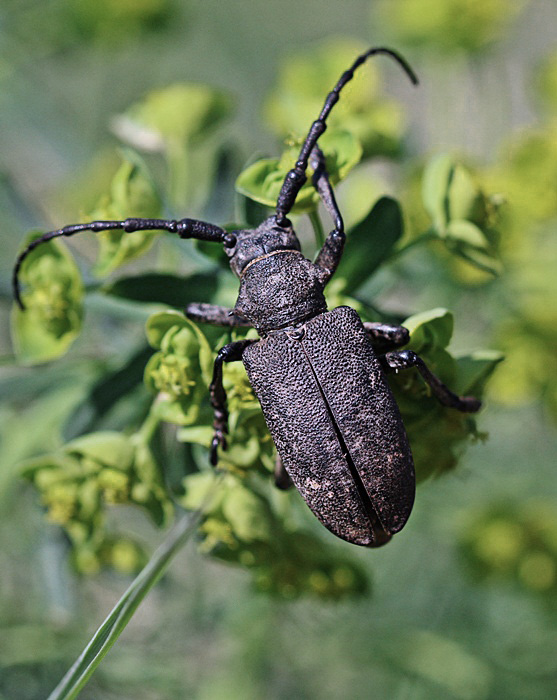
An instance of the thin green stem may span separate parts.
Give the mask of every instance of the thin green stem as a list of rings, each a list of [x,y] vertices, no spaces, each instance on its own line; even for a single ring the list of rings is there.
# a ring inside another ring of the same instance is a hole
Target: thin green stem
[[[180,550],[195,531],[203,513],[220,486],[223,475],[216,478],[201,507],[191,515],[183,516],[168,532],[165,539],[153,555],[150,561],[134,580],[96,632],[82,653],[51,694],[48,700],[72,700],[76,698],[93,673],[119,636],[144,598],[161,577],[175,554]]]
[[[325,240],[325,236],[323,228],[317,209],[313,209],[309,214],[309,217],[313,228],[316,244],[316,246],[319,250],[323,245]]]
[[[437,234],[433,228],[430,228],[422,234],[412,239],[407,243],[401,247],[396,249],[388,256],[387,261],[390,261],[395,258],[405,253],[412,248],[416,246],[438,238]]]
[[[161,421],[158,409],[159,400],[158,395],[151,405],[149,412],[140,428],[139,429],[136,434],[142,443],[148,445],[151,441]]]

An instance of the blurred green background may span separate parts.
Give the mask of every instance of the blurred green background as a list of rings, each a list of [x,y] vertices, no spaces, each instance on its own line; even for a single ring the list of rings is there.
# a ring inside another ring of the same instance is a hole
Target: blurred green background
[[[291,86],[296,64],[285,83],[285,60],[337,40],[395,47],[406,56],[421,78],[420,89],[411,90],[396,68],[379,59],[367,77],[381,76],[380,141],[368,146],[375,157],[358,168],[338,193],[349,223],[357,221],[380,194],[396,196],[404,210],[408,236],[427,228],[427,213],[419,202],[421,172],[431,157],[445,152],[468,168],[481,190],[498,202],[496,254],[483,271],[433,246],[406,254],[389,273],[380,272],[370,290],[393,316],[445,305],[456,314],[454,349],[494,348],[507,356],[491,381],[479,427],[490,439],[470,446],[456,470],[421,484],[411,521],[387,548],[368,552],[340,544],[369,573],[373,588],[367,597],[333,603],[306,596],[289,602],[254,592],[248,573],[203,556],[191,545],[179,555],[168,574],[146,601],[80,697],[93,699],[364,698],[544,699],[555,696],[557,679],[557,472],[555,468],[557,404],[556,226],[557,222],[557,8],[552,0],[384,0],[229,2],[174,0],[3,0],[0,10],[0,327],[0,571],[0,697],[12,700],[43,698],[50,692],[128,584],[128,576],[104,570],[93,577],[76,577],[67,565],[67,550],[60,529],[46,522],[35,490],[20,478],[20,463],[62,445],[61,428],[103,370],[116,368],[144,338],[145,312],[90,297],[84,332],[66,358],[33,369],[16,366],[10,341],[11,269],[26,231],[72,223],[95,208],[117,166],[119,116],[151,91],[182,81],[212,85],[230,97],[231,116],[220,125],[218,159],[210,145],[191,156],[214,164],[214,172],[185,177],[176,158],[174,185],[169,197],[171,213],[223,223],[234,219],[234,180],[247,163],[282,151],[281,124],[303,111],[302,132],[315,110]],[[151,548],[162,538],[142,514],[116,507],[110,516]],[[179,246],[172,245],[149,259],[177,271],[189,264],[185,257],[176,262]],[[85,234],[77,246],[80,267],[91,267],[96,244]],[[109,427],[119,429],[125,419],[115,414]]]

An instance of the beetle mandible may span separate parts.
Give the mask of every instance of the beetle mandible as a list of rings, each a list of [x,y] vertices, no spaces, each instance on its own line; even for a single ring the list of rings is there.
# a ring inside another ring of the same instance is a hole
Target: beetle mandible
[[[205,303],[190,303],[185,312],[190,319],[227,327],[254,326],[261,338],[235,341],[219,349],[209,390],[214,413],[211,463],[216,466],[219,448],[225,450],[228,416],[222,374],[223,363],[242,360],[278,451],[276,484],[284,489],[293,483],[319,520],[336,536],[355,544],[373,547],[383,545],[405,525],[414,503],[415,483],[413,460],[400,414],[384,375],[415,366],[441,404],[466,412],[476,412],[481,404],[476,398],[455,396],[412,351],[396,350],[410,340],[406,328],[378,323],[363,323],[353,309],[345,306],[328,311],[323,290],[339,265],[345,241],[344,225],[327,172],[325,157],[316,143],[326,128],[326,121],[344,86],[352,79],[355,70],[370,57],[382,53],[395,60],[415,85],[418,81],[412,69],[396,51],[379,46],[359,55],[328,95],[321,112],[311,126],[296,163],[284,179],[274,213],[253,230],[226,231],[216,225],[193,219],[170,220],[131,218],[120,221],[96,221],[68,226],[45,234],[31,243],[17,258],[13,276],[14,296],[23,310],[18,274],[25,256],[42,242],[88,230],[96,232],[118,229],[125,232],[163,230],[182,237],[222,243],[232,269],[241,282],[234,310]],[[335,225],[313,263],[305,258],[288,215],[305,180],[308,166],[313,169],[312,182]]]

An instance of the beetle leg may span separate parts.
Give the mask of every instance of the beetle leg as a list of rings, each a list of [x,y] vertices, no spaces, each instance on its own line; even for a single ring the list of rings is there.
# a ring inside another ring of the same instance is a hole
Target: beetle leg
[[[55,238],[72,236],[83,231],[100,232],[112,230],[121,230],[128,234],[139,231],[162,230],[176,234],[183,239],[192,238],[222,243],[226,246],[234,245],[235,237],[216,225],[201,221],[187,218],[176,220],[136,218],[129,218],[124,220],[99,220],[86,223],[67,226],[60,229],[48,232],[31,242],[19,255],[14,266],[12,284],[15,299],[22,310],[25,308],[21,298],[19,276],[19,271],[26,256],[38,246]]]
[[[398,326],[377,322],[364,322],[364,327],[371,341],[373,347],[375,351],[381,354],[405,345],[409,342],[410,336],[409,332],[404,326]]]
[[[185,310],[185,315],[191,320],[215,325],[219,325],[231,327],[252,327],[250,323],[241,318],[235,314],[233,309],[216,305],[205,303],[189,303]]]
[[[217,452],[219,446],[223,449],[227,448],[226,439],[226,435],[228,431],[228,421],[227,398],[222,380],[223,376],[222,369],[223,362],[231,362],[241,360],[245,348],[258,341],[254,339],[246,339],[233,342],[222,347],[218,352],[215,361],[212,381],[210,387],[210,396],[211,402],[214,412],[214,419],[213,423],[214,435],[211,446],[210,458],[211,464],[216,465],[218,457]]]
[[[275,463],[274,478],[276,487],[282,490],[286,490],[292,487],[293,483],[288,473],[284,467],[281,458],[277,452]]]
[[[333,275],[337,268],[343,253],[345,241],[344,223],[336,201],[333,189],[328,176],[324,154],[319,147],[315,145],[310,158],[310,164],[314,171],[312,182],[324,205],[334,222],[335,227],[329,234],[315,260],[315,265],[321,269],[324,286]]]
[[[476,412],[481,408],[481,402],[477,399],[473,397],[460,397],[455,394],[435,375],[431,372],[423,360],[415,353],[409,350],[397,352],[389,352],[379,358],[385,372],[390,373],[415,367],[431,389],[433,394],[442,405],[450,407],[463,412],[467,412],[471,413]]]

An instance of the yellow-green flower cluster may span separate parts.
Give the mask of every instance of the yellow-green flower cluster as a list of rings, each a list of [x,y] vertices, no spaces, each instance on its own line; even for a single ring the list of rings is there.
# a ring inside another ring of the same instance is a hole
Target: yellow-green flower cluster
[[[171,516],[173,509],[162,483],[158,468],[148,448],[140,441],[115,432],[100,432],[87,435],[68,443],[60,454],[42,457],[25,464],[24,474],[38,489],[49,520],[63,527],[72,544],[72,558],[77,569],[84,573],[94,573],[107,564],[121,570],[136,570],[143,562],[144,558],[139,547],[127,537],[115,537],[106,530],[106,505],[131,504],[142,507],[159,526],[165,524]]]
[[[245,480],[229,474],[219,485],[219,490],[206,509],[200,528],[201,550],[227,562],[241,565],[252,573],[254,585],[257,589],[279,597],[290,599],[309,594],[325,599],[338,599],[362,595],[368,591],[367,576],[355,563],[341,556],[323,540],[299,529],[289,528],[284,515],[278,516],[277,500],[283,500],[281,511],[288,507],[289,494],[267,493],[268,483]],[[197,508],[206,500],[206,496],[216,476],[210,472],[186,477],[184,484],[186,492],[182,504],[189,509]]]
[[[25,258],[20,273],[20,281],[23,286],[22,299],[26,308],[24,312],[14,305],[12,316],[12,326],[15,350],[21,360],[27,363],[41,363],[55,358],[66,352],[81,330],[82,314],[83,287],[79,270],[65,247],[56,241],[40,244]],[[26,246],[42,234],[33,231],[26,239],[24,245]]]
[[[168,311],[155,314],[148,319],[146,331],[150,345],[158,350],[149,361],[145,370],[145,381],[149,389],[159,397],[158,414],[162,419],[181,425],[190,425],[198,419],[202,401],[208,393],[208,389],[212,374],[212,355],[208,342],[197,326],[177,312]]]

